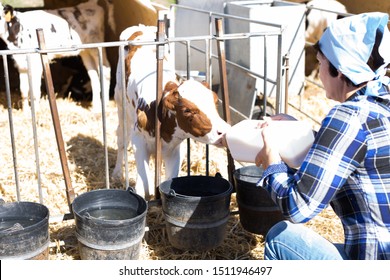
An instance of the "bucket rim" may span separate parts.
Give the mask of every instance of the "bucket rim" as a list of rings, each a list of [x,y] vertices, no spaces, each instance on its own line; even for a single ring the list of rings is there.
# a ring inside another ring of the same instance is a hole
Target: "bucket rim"
[[[160,184],[158,188],[160,193],[166,195],[164,196],[169,197],[182,198],[190,201],[205,200],[211,200],[220,198],[230,194],[233,192],[233,186],[231,182],[221,177],[212,176],[196,175],[189,175],[185,176],[181,176],[170,179],[165,181]],[[191,179],[189,178],[193,178],[197,179],[200,178],[204,179],[205,178],[209,178],[213,180],[223,180],[227,183],[228,187],[225,191],[213,195],[203,196],[194,196],[182,194],[175,192],[171,187],[173,180],[187,179]],[[168,185],[167,190],[166,190],[160,186],[165,186],[165,185]]]
[[[4,209],[12,211],[12,208],[16,207],[20,205],[27,205],[30,207],[36,207],[42,210],[42,216],[39,216],[39,221],[30,225],[25,226],[21,227],[23,228],[10,230],[4,229],[5,230],[0,230],[0,237],[8,236],[12,234],[13,235],[15,235],[29,231],[33,229],[48,225],[49,218],[50,212],[47,206],[44,205],[40,203],[28,201],[16,201],[12,202],[7,202],[0,205],[0,210]],[[2,218],[1,219],[2,221],[6,221],[6,219]],[[34,217],[28,215],[25,217]],[[29,214],[30,212],[26,213]]]
[[[245,166],[234,170],[233,172],[234,178],[239,179],[238,176],[245,177],[256,178],[260,179],[261,178],[264,171],[262,168],[255,165],[248,165],[250,166]],[[261,173],[257,174],[249,174],[243,173],[241,172],[245,170],[257,170]]]
[[[83,221],[87,220],[94,223],[103,225],[107,227],[112,226],[118,226],[118,224],[124,224],[131,223],[137,220],[142,219],[146,216],[148,208],[147,201],[142,197],[134,192],[129,190],[115,189],[99,189],[97,190],[92,190],[81,194],[74,199],[72,203],[72,211],[74,216],[79,220]],[[81,211],[76,211],[75,209],[80,198],[84,198],[90,195],[94,195],[98,192],[103,192],[103,191],[107,192],[118,193],[126,194],[134,196],[140,204],[140,209],[143,210],[134,217],[126,219],[117,220],[98,218],[92,217],[94,216],[87,217],[84,215],[80,215]]]

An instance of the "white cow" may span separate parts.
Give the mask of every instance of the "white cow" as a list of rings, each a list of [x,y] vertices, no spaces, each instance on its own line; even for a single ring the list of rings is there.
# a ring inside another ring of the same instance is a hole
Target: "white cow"
[[[306,41],[312,43],[316,43],[320,39],[325,28],[333,21],[337,19],[341,16],[347,13],[345,6],[339,2],[335,0],[313,0],[306,3],[307,9],[306,19],[307,23],[306,27],[305,36]],[[333,12],[327,12],[331,10]]]
[[[305,39],[309,44],[313,44],[317,42],[321,37],[325,29],[332,21],[336,20],[341,17],[347,13],[345,6],[339,2],[335,0],[313,0],[307,2],[306,7],[307,5],[306,22]],[[316,55],[312,47],[306,48],[306,53],[305,74],[313,78],[317,73],[317,62]]]
[[[156,49],[155,45],[133,46],[131,44],[127,47],[124,61],[125,65],[126,95],[126,122],[123,122],[123,105],[121,81],[122,77],[121,61],[118,61],[117,76],[117,84],[115,90],[115,98],[117,105],[119,123],[117,133],[118,154],[113,176],[121,179],[124,153],[123,136],[123,125],[127,125],[128,136],[127,140],[132,142],[137,168],[136,192],[148,199],[153,194],[154,184],[150,179],[149,160],[151,155],[155,153],[155,108],[158,106],[161,129],[162,146],[161,153],[165,166],[166,179],[177,177],[182,159],[180,145],[184,139],[191,138],[204,143],[222,146],[222,136],[230,126],[219,116],[216,106],[218,99],[217,95],[202,83],[192,80],[188,80],[178,84],[174,71],[173,64],[164,60],[163,83],[164,87],[162,101],[156,105]],[[119,40],[138,41],[154,41],[156,37],[156,27],[139,25],[130,27],[122,32]]]
[[[73,7],[69,7],[52,10],[36,10],[24,12],[15,11],[12,6],[8,5],[3,6],[0,2],[0,37],[6,42],[8,49],[12,50],[38,48],[38,43],[36,30],[42,28],[46,45],[46,48],[51,48],[70,47],[76,45],[92,43],[104,42],[105,26],[104,13],[104,9],[96,3],[99,0],[91,0]],[[80,55],[84,65],[87,70],[92,85],[93,99],[92,106],[94,111],[101,111],[101,86],[99,76],[98,49],[85,49],[70,52],[54,53],[48,54],[50,60],[59,57]],[[28,107],[29,90],[27,56],[24,54],[13,55],[20,77],[20,88],[24,109]],[[40,88],[43,68],[40,58],[38,54],[33,54],[31,57],[32,90],[35,101],[39,101],[41,94]],[[110,65],[104,50],[103,53],[103,67],[104,87],[103,91],[105,100],[109,99],[110,69]],[[113,5],[107,1],[109,24],[113,30],[115,26],[113,19]]]

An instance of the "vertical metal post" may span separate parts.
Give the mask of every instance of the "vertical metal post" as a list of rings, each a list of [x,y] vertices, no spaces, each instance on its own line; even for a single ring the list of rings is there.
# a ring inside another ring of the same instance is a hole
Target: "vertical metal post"
[[[284,113],[288,114],[288,97],[289,91],[288,93],[289,83],[289,66],[290,68],[289,61],[289,54],[288,52],[285,56],[285,88],[284,86],[285,92],[285,96]]]
[[[155,166],[155,198],[159,199],[159,193],[157,189],[160,184],[161,176],[161,165],[162,161],[161,150],[161,146],[160,129],[161,125],[160,121],[158,117],[158,105],[161,103],[163,87],[162,89],[163,75],[163,62],[164,56],[165,26],[165,22],[163,18],[162,19],[159,13],[159,18],[157,23],[157,27],[156,42],[161,43],[156,45],[157,51],[156,53],[157,65],[156,94],[155,119],[155,135],[156,143]]]
[[[264,38],[264,73],[263,96],[263,110],[262,115],[265,116],[266,116],[267,108],[267,93],[268,73],[268,63],[267,44],[267,35],[265,35]]]
[[[186,43],[186,55],[187,59],[186,72],[187,80],[191,79],[190,78],[191,59],[191,44],[189,40],[187,40]],[[187,144],[187,175],[190,176],[191,166],[191,143],[189,138],[186,140]]]
[[[210,91],[211,89],[211,81],[210,76],[208,70],[210,66],[209,63],[210,63],[209,58],[210,51],[209,48],[210,45],[208,39],[206,39],[204,40],[205,46],[205,61],[206,77],[206,81],[209,86]],[[210,160],[210,148],[208,144],[206,144],[206,176],[209,176],[210,174],[210,168],[209,164]]]
[[[206,71],[206,80],[209,85],[209,89],[212,90],[212,44],[210,43],[210,39],[205,39],[205,57],[206,61],[205,65]],[[206,176],[209,176],[209,146],[210,145],[206,144],[206,152],[205,150],[206,156]],[[213,33],[213,22],[212,18],[213,13],[211,11],[209,14],[209,35],[211,36]]]
[[[276,83],[277,81],[276,88],[276,114],[283,113],[284,113],[285,108],[284,107],[284,100],[282,86],[282,75],[283,77],[282,70],[282,42],[282,34],[278,34],[278,41],[277,62],[277,72]]]
[[[20,189],[19,178],[17,168],[17,160],[15,143],[14,130],[13,122],[12,107],[10,90],[9,79],[9,72],[8,67],[7,56],[2,54],[4,70],[5,81],[6,91],[7,101],[8,113],[10,130],[10,134],[12,149],[13,160],[14,166],[14,171],[16,186],[16,195],[17,201],[20,201],[21,197],[20,196]]]
[[[209,39],[205,39],[205,60],[206,78],[206,82],[208,83],[210,91],[211,89],[212,91],[211,73],[210,75],[211,72],[209,72],[211,60],[210,54],[211,52],[210,47],[210,43]],[[207,143],[205,146],[206,161],[205,163],[206,171],[206,176],[209,176],[209,146]]]
[[[127,145],[128,141],[128,135],[126,121],[126,93],[126,87],[125,70],[125,66],[124,47],[122,44],[119,48],[119,61],[122,75],[121,76],[121,80],[116,82],[121,84],[121,88],[122,92],[121,91],[122,101],[122,116],[118,116],[118,117],[122,117],[123,128],[123,149],[124,153],[123,154],[125,176],[124,188],[127,190],[129,187],[128,165]]]
[[[211,88],[212,84],[212,44],[210,39],[205,39],[206,48],[205,46],[206,54],[205,52],[206,58],[206,80],[209,84]],[[209,16],[209,34],[211,37],[213,32],[212,19],[212,14],[210,11]]]
[[[64,143],[57,109],[53,83],[50,68],[49,61],[46,53],[42,53],[40,54],[43,67],[43,71],[45,80],[46,88],[48,94],[52,117],[59,153],[60,158],[66,187],[66,191],[69,209],[72,212],[71,205],[75,196],[71,180],[69,171]],[[39,47],[42,51],[46,48],[43,31],[41,28],[36,30],[38,41]]]
[[[105,160],[106,185],[107,190],[108,189],[110,188],[109,183],[109,173],[108,154],[107,137],[106,118],[106,114],[105,110],[106,108],[105,87],[109,85],[105,85],[103,67],[103,56],[102,47],[98,47],[99,69],[100,80],[101,90],[100,99],[101,97],[102,115],[103,137],[104,150]]]
[[[36,169],[38,181],[38,187],[39,197],[40,203],[43,203],[43,197],[41,183],[41,178],[40,165],[38,147],[38,142],[36,125],[35,110],[35,99],[33,91],[32,76],[31,78],[32,74],[31,71],[28,71],[29,89],[31,107],[32,125],[33,129],[34,145],[36,164]],[[33,54],[27,54],[27,61],[28,69],[32,69],[31,56]]]
[[[224,116],[227,123],[231,124],[229,97],[227,77],[226,62],[225,50],[224,41],[220,38],[224,36],[223,32],[222,19],[220,18],[216,18],[216,24],[217,40],[218,56],[220,75],[221,85],[222,85],[221,89],[222,93],[223,109]],[[233,177],[233,173],[235,168],[233,159],[230,153],[229,149],[227,149],[228,165],[228,171],[229,181],[232,182],[234,181]]]

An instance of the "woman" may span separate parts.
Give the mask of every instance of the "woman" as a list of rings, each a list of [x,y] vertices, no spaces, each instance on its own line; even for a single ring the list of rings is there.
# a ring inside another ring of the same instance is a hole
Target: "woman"
[[[387,65],[390,61],[390,39],[387,14],[376,12],[347,17],[336,21],[327,28],[316,46],[318,51],[317,58],[320,63],[320,78],[325,89],[327,98],[340,102],[326,116],[304,161],[298,170],[290,169],[280,158],[277,147],[273,146],[272,136],[266,127],[269,120],[264,125],[263,133],[264,147],[256,157],[256,165],[264,167],[264,174],[258,185],[265,188],[279,207],[287,220],[274,225],[267,234],[265,249],[265,259],[390,259],[390,95],[388,91],[389,78],[385,76]],[[333,244],[301,224],[309,221],[327,207],[331,205],[343,224],[345,240],[344,244]],[[272,117],[273,121],[289,117],[282,115]]]

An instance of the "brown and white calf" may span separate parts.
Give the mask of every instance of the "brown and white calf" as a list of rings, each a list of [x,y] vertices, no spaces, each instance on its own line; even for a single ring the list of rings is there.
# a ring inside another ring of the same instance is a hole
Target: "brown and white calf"
[[[12,6],[8,5],[3,6],[0,2],[0,36],[5,42],[10,50],[29,49],[38,48],[38,43],[36,29],[42,29],[45,38],[46,48],[60,48],[64,47],[68,48],[77,45],[83,44],[104,42],[105,26],[105,12],[103,8],[97,4],[98,0],[92,0],[75,6],[51,10],[36,10],[24,12],[15,11]],[[23,109],[28,107],[29,90],[31,89],[35,100],[39,100],[41,95],[41,81],[43,69],[39,55],[34,53],[31,57],[31,62],[32,90],[29,86],[27,56],[24,54],[13,55],[19,73],[20,81],[20,89],[23,102]],[[99,76],[99,71],[98,50],[95,48],[87,48],[89,49],[77,50],[71,52],[53,53],[48,53],[49,59],[60,58],[59,57],[80,55],[91,81],[93,97],[92,103],[94,111],[101,111],[101,86]],[[104,78],[104,98],[108,101],[111,69],[104,49],[103,51],[103,65],[102,74]],[[113,17],[113,6],[110,0],[106,0],[108,9],[108,21],[109,25],[113,30],[115,25]]]
[[[160,104],[156,104],[156,49],[154,45],[147,45],[141,46],[129,46],[126,50],[125,56],[126,104],[126,121],[123,123],[123,104],[121,82],[122,76],[120,62],[118,60],[117,77],[117,84],[115,90],[115,99],[117,104],[119,125],[118,124],[117,137],[118,150],[116,165],[112,176],[121,178],[124,154],[123,135],[123,125],[127,125],[128,139],[132,144],[137,169],[136,192],[147,199],[154,193],[154,183],[151,179],[149,167],[149,160],[152,154],[155,154],[155,109],[158,105],[158,117],[161,123],[161,132],[162,144],[161,153],[165,168],[165,179],[169,179],[178,176],[182,158],[180,146],[183,140],[190,138],[205,143],[222,147],[222,137],[230,126],[219,116],[216,106],[219,97],[203,84],[193,80],[188,80],[178,84],[174,71],[173,64],[168,61],[164,61],[163,82],[163,96]],[[154,41],[156,28],[148,26],[133,26],[123,31],[119,40],[138,41]]]

